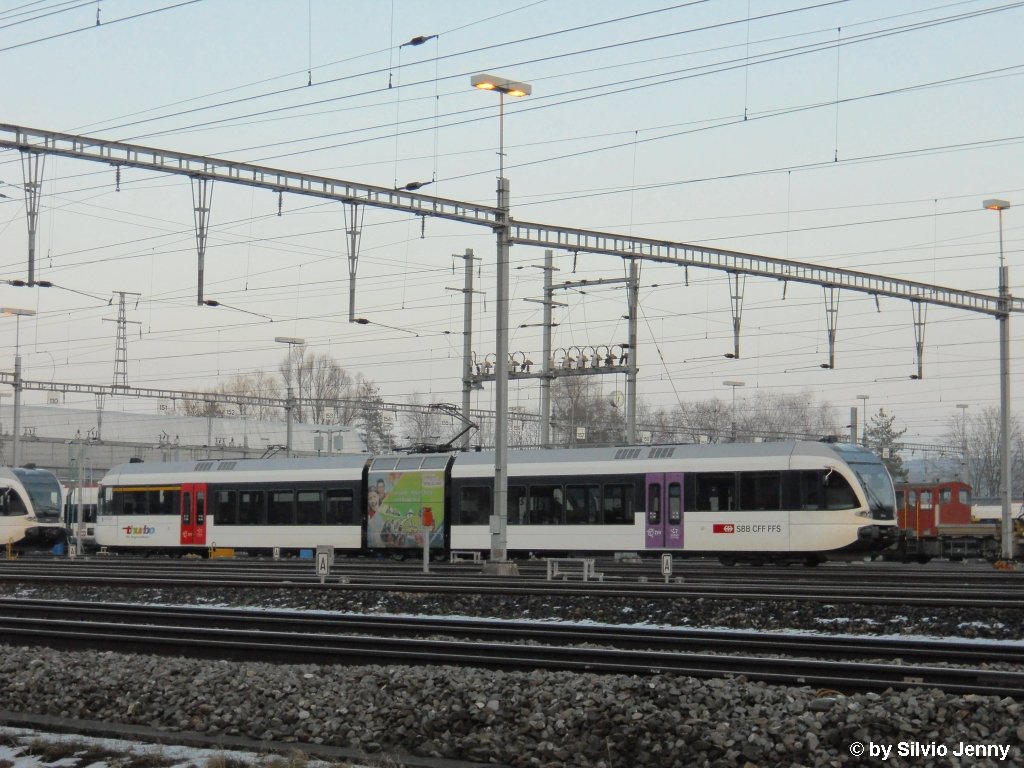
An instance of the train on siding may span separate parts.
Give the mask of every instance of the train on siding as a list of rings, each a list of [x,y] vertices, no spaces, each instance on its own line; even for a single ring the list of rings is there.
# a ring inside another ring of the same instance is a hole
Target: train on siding
[[[20,467],[0,467],[0,547],[9,547],[20,550],[47,549],[65,541],[67,532],[62,519],[62,488],[56,476],[49,471],[30,465]]]
[[[512,451],[508,458],[507,545],[510,556],[646,552],[718,556],[725,562],[747,561],[816,563],[833,556],[875,554],[896,540],[895,497],[892,480],[878,457],[856,445],[803,441],[742,444],[678,445]],[[490,547],[494,466],[493,451],[333,457],[123,464],[112,469],[100,482],[94,542],[108,551],[129,550],[200,553],[222,548],[261,553],[276,549],[284,553],[327,545],[339,552],[413,554],[427,546],[436,557],[455,551],[487,553]]]
[[[1001,507],[988,505],[980,506],[974,502],[971,485],[957,480],[904,482],[895,484],[899,539],[895,552],[900,557],[925,562],[933,558],[955,559],[978,558],[997,560],[1001,553]],[[1024,536],[1024,519],[1019,501],[1012,506],[1018,512],[1011,522],[1018,552]]]

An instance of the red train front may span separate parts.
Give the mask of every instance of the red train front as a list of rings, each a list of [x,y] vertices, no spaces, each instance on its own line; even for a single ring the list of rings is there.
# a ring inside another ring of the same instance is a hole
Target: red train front
[[[915,532],[920,537],[936,536],[940,526],[972,524],[971,511],[972,507],[971,486],[961,481],[946,481],[940,482],[895,483],[897,506],[897,523],[899,528]]]

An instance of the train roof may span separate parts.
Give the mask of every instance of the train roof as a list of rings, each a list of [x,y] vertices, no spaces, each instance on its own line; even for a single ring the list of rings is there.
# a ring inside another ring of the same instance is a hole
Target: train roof
[[[101,481],[102,485],[122,485],[136,483],[157,483],[172,478],[176,482],[244,482],[264,478],[269,474],[285,472],[295,475],[297,480],[346,479],[359,479],[369,458],[365,453],[324,457],[248,459],[236,459],[165,462],[135,462],[112,467]]]
[[[588,474],[634,472],[644,469],[655,471],[691,471],[703,468],[719,468],[723,460],[742,462],[747,469],[777,469],[781,466],[796,468],[821,465],[822,460],[839,459],[846,463],[880,463],[876,456],[862,447],[850,444],[807,441],[778,441],[757,443],[683,444],[675,445],[512,450],[508,454],[509,468],[519,474],[552,475],[574,473]],[[324,457],[212,460],[177,462],[140,462],[119,465],[111,469],[102,481],[104,485],[158,483],[172,478],[176,482],[241,482],[265,479],[269,475],[287,472],[293,480],[357,480],[367,467],[378,470],[442,469],[454,454],[452,473],[454,477],[478,477],[493,473],[494,451],[474,451],[449,454],[344,455]]]

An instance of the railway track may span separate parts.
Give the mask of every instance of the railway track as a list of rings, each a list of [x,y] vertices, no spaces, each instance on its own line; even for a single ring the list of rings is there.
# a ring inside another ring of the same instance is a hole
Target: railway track
[[[606,571],[604,581],[546,580],[541,565],[524,566],[519,577],[501,579],[479,575],[479,565],[436,566],[429,575],[403,563],[337,564],[323,586],[311,563],[181,560],[150,561],[95,558],[73,562],[36,559],[0,562],[0,583],[79,584],[143,587],[294,588],[408,592],[425,594],[576,595],[653,599],[685,599],[787,600],[884,605],[1018,609],[1024,606],[1020,597],[1024,583],[1024,574],[957,568],[896,568],[887,565],[859,564],[855,566],[796,570],[750,568],[738,570],[711,566],[685,568],[668,584],[650,567],[644,570]]]
[[[0,637],[8,644],[174,655],[220,659],[273,661],[280,663],[450,665],[504,669],[539,669],[636,675],[677,674],[699,677],[740,676],[769,683],[858,691],[935,687],[950,693],[977,693],[1024,698],[1024,672],[973,666],[991,662],[1019,665],[1024,661],[1024,644],[912,640],[581,625],[332,615],[111,604],[70,603],[62,601],[0,600]]]

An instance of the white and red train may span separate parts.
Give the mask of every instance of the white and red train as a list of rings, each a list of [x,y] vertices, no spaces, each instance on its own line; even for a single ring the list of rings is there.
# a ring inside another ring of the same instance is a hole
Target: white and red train
[[[799,441],[745,444],[681,445],[513,451],[509,453],[507,542],[510,556],[591,553],[646,552],[712,555],[726,560],[817,561],[846,553],[872,554],[891,545],[896,535],[894,483],[880,460],[868,451],[849,444]],[[343,553],[420,552],[426,536],[435,555],[454,550],[488,552],[495,462],[491,451],[308,458],[123,464],[112,469],[100,482],[94,544],[107,549],[181,552],[228,548],[253,552],[294,551],[328,545]]]

